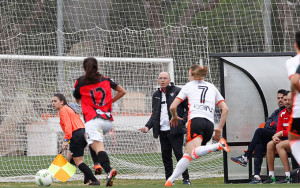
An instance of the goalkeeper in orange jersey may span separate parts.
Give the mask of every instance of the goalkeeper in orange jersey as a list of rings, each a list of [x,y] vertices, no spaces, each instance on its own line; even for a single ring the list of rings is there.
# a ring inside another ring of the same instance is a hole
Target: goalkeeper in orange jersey
[[[172,186],[176,178],[186,170],[192,160],[196,159],[213,151],[220,150],[224,150],[227,152],[231,151],[224,138],[220,139],[223,127],[227,118],[228,112],[228,108],[223,97],[222,96],[214,85],[203,80],[206,75],[209,68],[198,65],[192,65],[189,71],[189,82],[183,87],[170,107],[172,117],[170,121],[171,126],[178,126],[178,121],[183,119],[177,116],[176,110],[179,104],[186,99],[188,99],[189,107],[189,111],[187,133],[187,139],[186,150],[182,158],[179,160],[173,173],[168,179],[165,184],[165,186]],[[214,124],[215,104],[222,110],[221,117],[218,128],[214,129]],[[206,144],[211,138],[215,130],[214,140],[220,142],[215,144],[207,145]]]
[[[92,181],[89,185],[100,185],[100,183],[93,174],[91,170],[84,162],[83,158],[84,152],[84,148],[86,147],[87,143],[85,139],[85,126],[80,117],[72,108],[67,105],[67,100],[63,94],[55,94],[52,99],[52,104],[54,109],[59,111],[60,123],[61,127],[65,134],[64,139],[62,146],[62,150],[66,150],[69,145],[70,152],[67,153],[67,158],[69,162],[72,158],[76,165],[84,174],[87,177]]]

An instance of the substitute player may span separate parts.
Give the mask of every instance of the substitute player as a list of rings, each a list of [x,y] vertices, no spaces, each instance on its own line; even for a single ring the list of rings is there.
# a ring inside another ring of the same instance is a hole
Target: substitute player
[[[292,121],[291,121],[288,129],[289,133],[288,138],[289,136],[291,150],[294,157],[298,163],[299,165],[300,163],[300,111],[300,83],[299,85],[300,77],[300,69],[299,65],[300,61],[300,31],[297,31],[295,35],[295,41],[294,46],[297,53],[297,55],[291,58],[286,61],[286,65],[288,73],[288,75],[291,80],[291,90],[293,97],[293,106]]]
[[[228,112],[228,108],[223,97],[222,96],[214,85],[208,82],[204,81],[204,78],[207,74],[208,68],[197,65],[192,65],[189,71],[189,82],[183,87],[170,107],[172,117],[170,121],[171,126],[177,126],[179,120],[184,120],[176,114],[176,108],[183,100],[188,99],[189,107],[189,111],[187,133],[187,139],[186,150],[183,156],[177,164],[172,176],[166,181],[165,186],[172,186],[176,178],[186,170],[192,159],[196,159],[210,152],[218,150],[224,150],[227,152],[231,152],[224,138],[220,139],[223,127],[227,118]],[[218,128],[214,129],[214,121],[215,107],[216,103],[222,111],[222,113]],[[213,131],[215,132],[214,140],[220,142],[212,145],[205,145],[212,138]]]
[[[87,140],[88,143],[96,153],[98,160],[103,168],[107,174],[107,179],[106,186],[112,186],[114,178],[117,174],[116,170],[111,168],[109,158],[105,150],[103,142],[104,135],[109,132],[112,127],[112,123],[113,119],[112,114],[112,103],[116,101],[125,95],[126,91],[119,85],[109,78],[104,76],[98,72],[98,67],[97,60],[92,57],[88,57],[83,62],[83,67],[85,71],[85,75],[78,78],[74,86],[74,91],[73,95],[78,103],[81,99],[81,106],[85,121]],[[112,93],[111,88],[118,92],[116,94],[112,99]]]
[[[55,94],[52,100],[52,104],[54,109],[59,111],[61,129],[65,132],[64,141],[62,145],[63,150],[67,149],[69,144],[70,152],[66,155],[69,162],[72,157],[76,165],[84,174],[87,177],[92,181],[89,185],[100,185],[100,182],[96,179],[91,170],[84,162],[83,158],[84,152],[84,148],[86,147],[87,143],[85,139],[85,127],[79,116],[72,108],[67,105],[67,100],[63,94]]]

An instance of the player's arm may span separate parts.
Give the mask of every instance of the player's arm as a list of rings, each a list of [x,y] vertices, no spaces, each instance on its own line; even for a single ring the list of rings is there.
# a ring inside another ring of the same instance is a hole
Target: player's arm
[[[300,78],[300,74],[298,73],[294,74],[291,78],[291,92],[294,93],[296,91],[300,92],[300,82],[299,84]]]
[[[221,116],[218,128],[217,128],[214,130],[215,132],[214,140],[217,141],[220,139],[222,132],[222,130],[225,124],[228,114],[229,110],[227,104],[226,105],[225,101],[222,101],[218,103],[218,106],[221,110]]]
[[[126,91],[122,86],[118,85],[115,87],[115,91],[117,91],[117,93],[112,99],[112,103],[116,102],[118,100],[126,94]]]
[[[178,120],[183,120],[183,118],[179,117],[178,117],[177,113],[177,109],[178,105],[182,102],[182,100],[176,97],[172,103],[170,107],[170,112],[172,116],[171,121],[170,119],[170,123],[169,121],[171,127],[173,126],[177,126],[178,124]]]
[[[65,127],[64,128],[65,135],[64,137],[64,141],[62,145],[62,149],[64,150],[67,149],[69,142],[69,141],[72,137],[72,127],[71,118],[66,110],[62,110],[64,111],[61,111],[60,115],[61,121],[63,121]]]
[[[73,94],[73,95],[75,99],[76,103],[79,103],[81,98],[81,95],[80,95],[78,83],[79,83],[77,79],[74,85]]]

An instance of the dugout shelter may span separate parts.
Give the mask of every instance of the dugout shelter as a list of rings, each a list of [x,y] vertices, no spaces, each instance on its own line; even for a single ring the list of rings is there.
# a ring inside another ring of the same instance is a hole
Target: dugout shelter
[[[227,141],[231,149],[230,153],[223,152],[224,174],[224,179],[225,183],[238,183],[249,182],[252,177],[254,169],[253,165],[254,159],[250,159],[246,168],[231,161],[231,157],[235,157],[243,154],[247,149],[256,129],[271,115],[274,110],[278,108],[277,99],[277,91],[280,89],[290,90],[290,83],[285,65],[286,60],[295,55],[295,53],[218,53],[209,55],[212,58],[216,58],[219,60],[220,74],[220,85],[221,93],[225,98],[230,111],[226,123],[224,127],[223,134]],[[276,157],[275,162],[275,176],[284,176],[284,171],[280,159]],[[267,176],[267,165],[266,158],[264,158],[261,173],[262,177]]]

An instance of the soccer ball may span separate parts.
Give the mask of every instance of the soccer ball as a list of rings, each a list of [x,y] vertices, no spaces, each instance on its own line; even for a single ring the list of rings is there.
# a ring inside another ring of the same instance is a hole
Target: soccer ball
[[[48,170],[44,169],[39,171],[38,171],[35,176],[35,180],[37,185],[42,186],[49,186],[51,185],[53,181],[53,177],[51,173]]]

